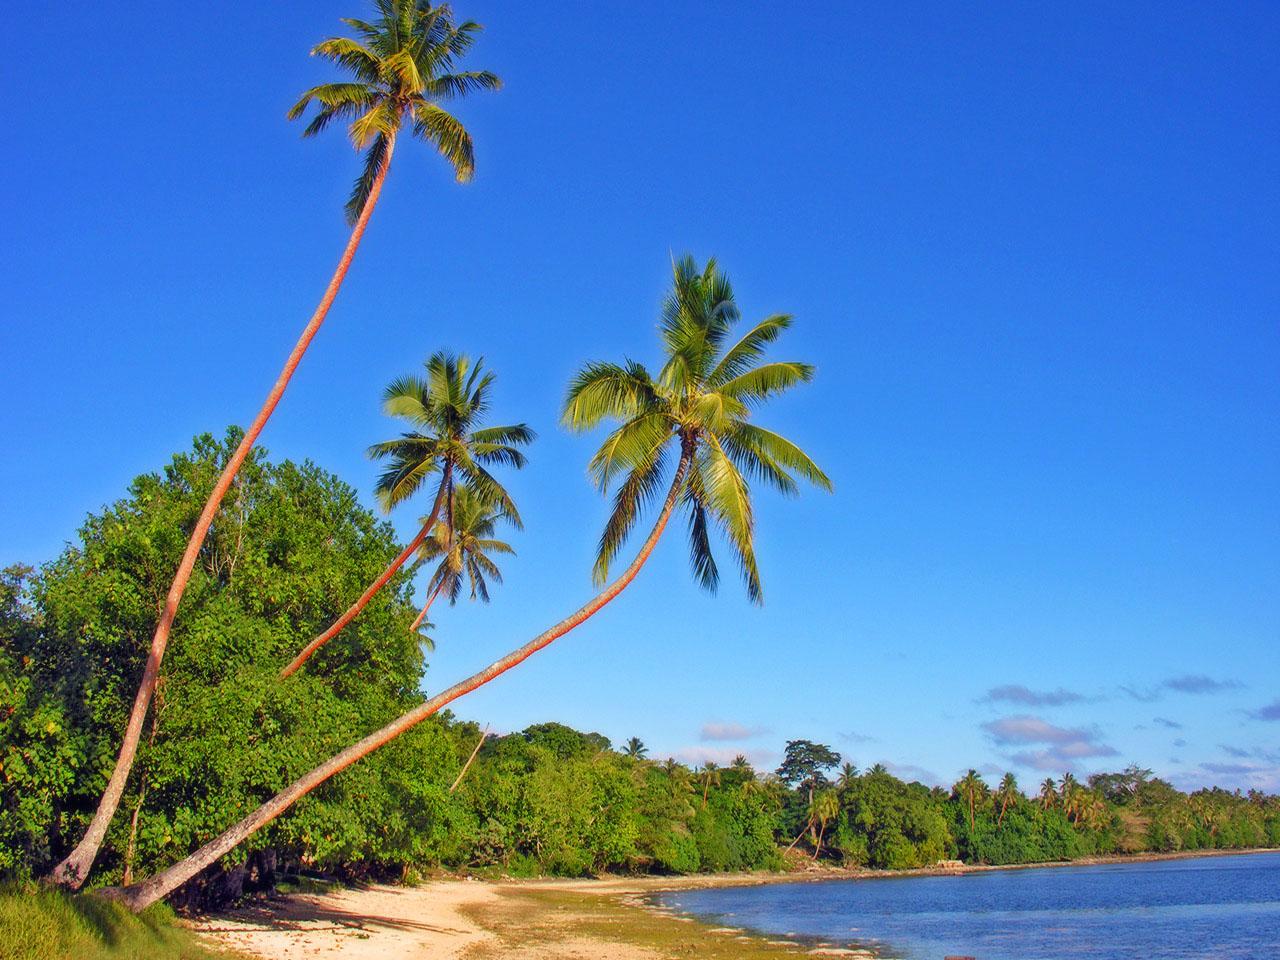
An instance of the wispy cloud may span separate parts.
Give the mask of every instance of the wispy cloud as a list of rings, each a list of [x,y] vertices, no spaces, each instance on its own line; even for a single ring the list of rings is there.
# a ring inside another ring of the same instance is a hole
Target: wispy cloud
[[[1280,721],[1280,697],[1271,703],[1266,705],[1255,711],[1251,711],[1250,715],[1253,719],[1265,721]]]
[[[1218,680],[1202,674],[1190,674],[1166,679],[1162,684],[1164,688],[1178,692],[1190,694],[1210,694],[1238,688],[1242,686],[1238,681],[1230,680]]]
[[[1037,707],[1050,706],[1057,706],[1084,701],[1086,698],[1080,693],[1062,688],[1046,691],[1038,691],[1019,684],[1008,684],[991,688],[979,702],[1005,702]]]
[[[1154,687],[1142,689],[1130,686],[1120,686],[1120,690],[1129,697],[1140,702],[1150,703],[1158,700],[1167,692],[1195,695],[1209,695],[1239,689],[1245,686],[1238,681],[1230,679],[1218,679],[1202,674],[1186,674],[1167,678]]]
[[[756,727],[748,727],[738,723],[730,722],[708,722],[703,725],[700,732],[700,740],[705,741],[737,741],[750,739],[767,732],[764,728]]]
[[[1219,747],[1229,756],[1236,758],[1246,758],[1252,755],[1249,750],[1225,744],[1220,744]]]
[[[1040,747],[1040,749],[1022,749],[1009,754],[1008,759],[1015,764],[1040,770],[1053,770],[1073,766],[1080,760],[1097,757],[1115,756],[1118,751],[1102,741],[1100,732],[1091,728],[1069,728],[1056,725],[1031,715],[1014,715],[985,723],[981,726],[996,744],[1003,747]]]
[[[1191,790],[1210,785],[1243,790],[1256,789],[1269,793],[1280,791],[1280,764],[1274,755],[1261,757],[1262,762],[1202,762],[1196,768],[1177,773],[1171,778],[1175,785],[1184,790]],[[1266,751],[1254,751],[1254,756],[1261,756]]]
[[[1164,727],[1168,729],[1181,730],[1183,729],[1183,724],[1173,720],[1163,717],[1153,717],[1153,722],[1160,726]]]
[[[841,739],[847,742],[857,744],[862,744],[874,742],[876,738],[871,736],[862,734],[852,731],[841,731],[837,733]]]

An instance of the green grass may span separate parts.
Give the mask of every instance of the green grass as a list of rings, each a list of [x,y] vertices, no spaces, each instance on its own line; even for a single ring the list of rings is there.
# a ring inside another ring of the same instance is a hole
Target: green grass
[[[192,933],[177,924],[172,910],[160,904],[136,916],[122,906],[86,894],[72,895],[34,885],[0,886],[0,960],[227,960],[232,955],[203,946]]]

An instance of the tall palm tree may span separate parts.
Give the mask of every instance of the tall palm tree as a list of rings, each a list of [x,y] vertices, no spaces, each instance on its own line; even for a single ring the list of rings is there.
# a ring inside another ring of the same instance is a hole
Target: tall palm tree
[[[1047,777],[1041,784],[1039,796],[1041,806],[1045,809],[1050,809],[1056,805],[1058,799],[1057,794],[1057,782],[1051,777]]]
[[[466,490],[467,503],[490,503],[518,528],[522,524],[511,497],[486,468],[501,464],[519,469],[527,462],[518,448],[531,442],[536,434],[525,424],[486,427],[480,426],[489,407],[494,374],[484,370],[483,362],[438,351],[425,362],[425,377],[407,376],[394,380],[383,393],[385,413],[406,420],[413,429],[399,438],[373,445],[368,452],[372,458],[390,461],[374,487],[380,502],[386,512],[415,495],[430,478],[439,477],[432,508],[416,536],[345,612],[310,643],[282,670],[281,677],[291,676],[320,648],[349,624],[424,542],[448,504],[457,504],[458,492]]]
[[[418,560],[439,562],[428,583],[428,599],[410,628],[411,632],[416,631],[425,618],[434,600],[443,594],[453,605],[459,597],[464,579],[468,580],[471,600],[489,601],[487,578],[502,584],[502,574],[490,554],[514,555],[515,551],[509,544],[493,536],[499,523],[512,520],[502,506],[484,500],[464,485],[456,490],[442,517],[424,516],[421,521],[424,528],[430,531],[418,549]]]
[[[624,745],[623,752],[626,756],[639,760],[645,759],[648,753],[648,749],[641,739],[633,736],[628,739]]]
[[[995,794],[995,800],[999,805],[999,812],[997,818],[997,829],[1001,826],[1003,818],[1009,806],[1016,803],[1018,799],[1018,787],[1016,779],[1011,772],[1006,772],[1003,777]]]
[[[709,791],[712,786],[719,787],[722,781],[722,776],[717,764],[711,761],[707,761],[697,775],[698,782],[702,785],[702,805],[706,807]]]
[[[450,163],[459,182],[470,180],[474,171],[473,141],[461,123],[436,102],[480,90],[497,90],[501,80],[487,71],[454,71],[458,61],[468,50],[482,28],[473,22],[456,23],[447,4],[433,7],[425,0],[376,0],[376,21],[346,20],[361,39],[333,38],[320,43],[311,53],[332,61],[354,76],[354,82],[326,84],[307,91],[287,115],[294,120],[314,101],[321,106],[303,133],[311,137],[336,120],[350,123],[347,129],[356,148],[366,150],[362,171],[345,208],[352,232],[322,297],[263,402],[214,485],[190,535],[161,611],[115,765],[81,843],[51,873],[52,882],[76,890],[86,879],[123,794],[136,753],[174,620],[206,535],[231,484],[282,397],[304,355],[325,320],[347,274],[379,198],[402,122],[411,118],[413,135],[435,147]]]
[[[814,797],[810,804],[809,815],[809,821],[816,833],[812,836],[814,846],[813,859],[817,859],[821,851],[826,829],[832,820],[838,816],[840,811],[840,803],[836,791],[828,789],[819,791]]]
[[[754,553],[754,522],[746,474],[789,494],[798,490],[795,474],[829,491],[831,481],[795,443],[749,422],[755,408],[779,393],[812,377],[812,368],[803,363],[760,363],[765,351],[792,323],[787,315],[768,316],[731,344],[727,341],[739,314],[729,283],[712,261],[700,272],[688,256],[673,265],[674,287],[665,301],[660,326],[667,359],[656,379],[639,364],[590,363],[571,383],[564,418],[570,428],[586,430],[613,418],[623,421],[591,460],[590,473],[605,486],[623,477],[597,553],[594,575],[603,577],[642,510],[657,497],[673,446],[679,450],[671,482],[649,535],[622,573],[576,612],[474,674],[442,691],[313,769],[191,855],[162,872],[118,894],[129,907],[139,910],[159,899],[234,848],[329,778],[418,724],[448,704],[496,678],[594,616],[630,584],[651,555],[678,504],[688,511],[694,574],[700,584],[712,589],[719,580],[710,545],[711,520],[719,526],[738,558],[750,597],[758,602],[762,594]]]
[[[858,767],[851,762],[847,761],[842,764],[837,782],[838,789],[847,790],[857,779],[859,775]]]
[[[966,801],[968,811],[971,834],[975,828],[975,809],[977,801],[987,793],[987,786],[975,769],[969,769],[965,776],[954,787],[957,794]]]

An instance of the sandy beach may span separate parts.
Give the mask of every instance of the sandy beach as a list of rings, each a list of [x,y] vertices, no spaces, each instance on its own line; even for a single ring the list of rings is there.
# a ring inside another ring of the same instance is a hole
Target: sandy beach
[[[855,955],[859,953],[824,946],[765,941],[732,928],[711,928],[650,906],[642,895],[658,890],[713,885],[766,882],[757,875],[709,878],[636,878],[593,880],[501,881],[442,878],[413,888],[379,885],[320,894],[297,894],[279,897],[191,923],[207,939],[247,955],[275,960],[455,960],[559,958],[578,960],[655,960],[668,957],[746,958],[804,954]]]
[[[985,866],[888,872],[816,867],[785,873],[720,874],[683,877],[622,877],[564,880],[485,880],[470,878],[440,878],[415,886],[378,885],[313,894],[292,894],[255,902],[224,914],[190,922],[209,941],[264,960],[493,960],[497,958],[571,960],[653,960],[682,957],[747,958],[808,955],[866,957],[871,954],[830,944],[760,938],[737,929],[711,927],[654,906],[647,895],[660,891],[706,887],[1059,867],[1270,852],[1272,851],[1212,851],[1092,858],[1065,863],[997,867]]]

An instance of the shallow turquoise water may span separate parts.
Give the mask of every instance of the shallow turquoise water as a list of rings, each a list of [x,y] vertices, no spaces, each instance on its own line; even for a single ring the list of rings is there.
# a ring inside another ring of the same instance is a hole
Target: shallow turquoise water
[[[1257,960],[1280,957],[1280,854],[1253,854],[1182,860],[986,872],[951,876],[883,878],[682,891],[661,896],[664,905],[711,921],[774,935],[792,935],[871,949],[877,956],[919,960],[940,960],[948,955],[970,955],[982,960],[1191,960]]]

